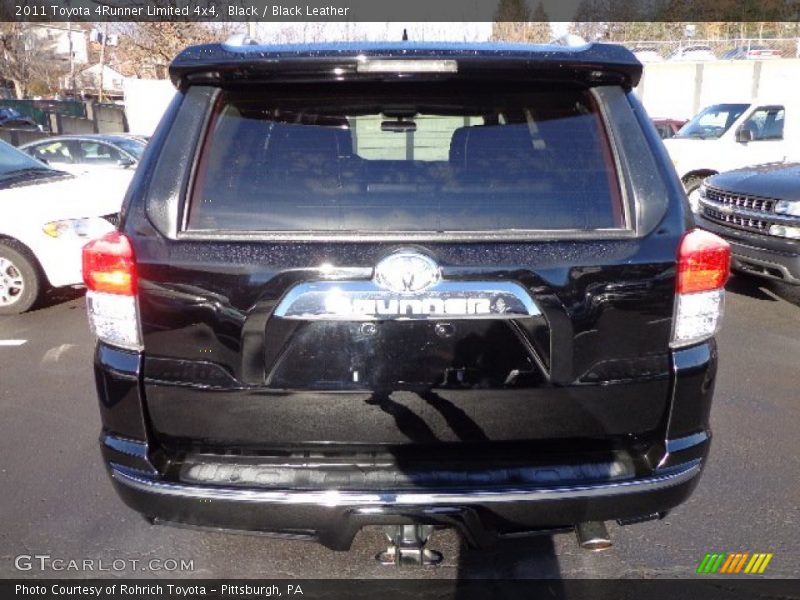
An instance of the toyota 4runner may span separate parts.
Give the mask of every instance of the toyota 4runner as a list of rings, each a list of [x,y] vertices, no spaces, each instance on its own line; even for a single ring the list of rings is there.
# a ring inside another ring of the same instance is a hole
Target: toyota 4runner
[[[589,548],[609,545],[603,522],[656,519],[685,500],[697,483],[710,445],[709,414],[717,361],[715,341],[730,261],[728,244],[707,231],[693,230],[684,192],[657,134],[633,92],[642,67],[628,50],[614,46],[437,45],[401,43],[298,46],[210,45],[188,48],[174,60],[169,73],[178,90],[133,179],[117,231],[85,246],[84,267],[90,321],[98,339],[94,364],[103,425],[101,447],[112,480],[123,501],[153,522],[256,531],[347,549],[362,525],[386,525],[392,543],[382,560],[432,562],[437,557],[423,546],[434,527],[455,526],[472,545],[483,546],[501,537],[573,527]]]

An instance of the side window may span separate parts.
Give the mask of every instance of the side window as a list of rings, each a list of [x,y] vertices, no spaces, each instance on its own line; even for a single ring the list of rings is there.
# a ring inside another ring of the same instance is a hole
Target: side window
[[[116,164],[123,157],[121,153],[110,145],[93,141],[81,141],[79,144],[83,163],[89,165],[111,165]]]
[[[760,107],[752,114],[741,127],[751,131],[753,141],[759,141],[782,140],[783,136],[784,116],[785,112],[783,107],[779,106],[771,106],[767,107]]]
[[[30,149],[28,152],[36,158],[45,160],[49,164],[55,165],[62,164],[71,164],[76,162],[71,152],[69,146],[64,142],[59,141],[40,144]]]

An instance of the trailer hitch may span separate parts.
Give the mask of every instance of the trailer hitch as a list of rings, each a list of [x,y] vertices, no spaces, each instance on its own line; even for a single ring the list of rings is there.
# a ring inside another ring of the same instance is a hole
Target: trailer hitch
[[[390,543],[389,547],[384,551],[379,553],[376,558],[381,564],[398,566],[428,566],[437,565],[443,561],[443,554],[425,547],[434,530],[434,525],[396,525],[386,527],[386,533]]]

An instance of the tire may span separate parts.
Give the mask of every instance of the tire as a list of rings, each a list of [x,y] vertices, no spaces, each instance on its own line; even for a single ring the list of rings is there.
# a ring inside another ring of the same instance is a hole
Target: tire
[[[0,315],[10,315],[23,313],[29,310],[38,300],[43,287],[43,281],[40,270],[34,259],[26,250],[11,242],[0,242]]]
[[[696,192],[703,182],[706,177],[698,176],[692,176],[684,180],[683,183],[686,195],[690,202],[693,212],[696,210],[696,205],[692,203],[691,197],[692,193]]]

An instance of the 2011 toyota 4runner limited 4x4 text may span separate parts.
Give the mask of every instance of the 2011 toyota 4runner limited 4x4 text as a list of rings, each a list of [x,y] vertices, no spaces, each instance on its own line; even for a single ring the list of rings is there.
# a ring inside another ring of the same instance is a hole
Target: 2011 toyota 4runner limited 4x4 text
[[[717,361],[715,342],[730,261],[728,244],[711,233],[693,229],[684,192],[653,126],[632,91],[642,67],[626,49],[613,46],[402,45],[200,46],[177,56],[169,71],[178,91],[139,166],[123,208],[119,230],[84,248],[89,317],[98,339],[94,363],[103,425],[101,444],[111,479],[125,502],[154,522],[262,531],[346,550],[362,525],[385,525],[391,541],[382,561],[434,563],[438,556],[423,546],[434,527],[455,526],[473,546],[511,535],[574,527],[585,546],[608,546],[603,521],[633,522],[662,516],[690,496],[710,447],[709,414]]]

